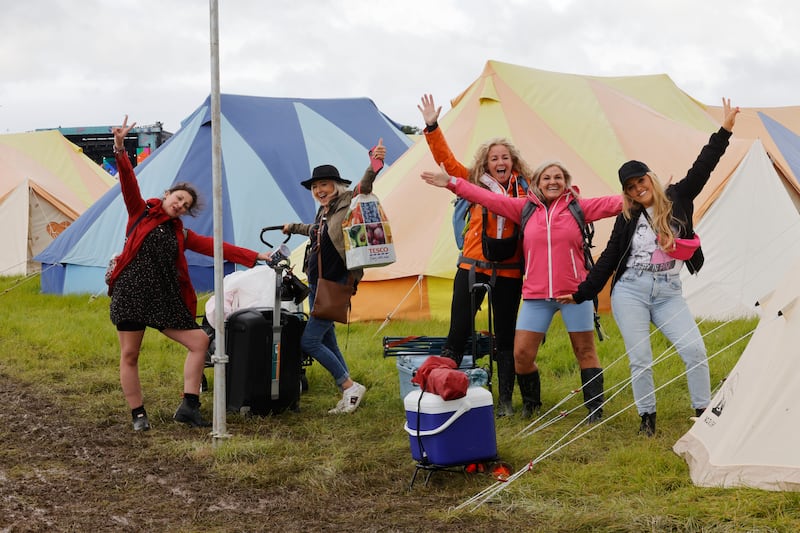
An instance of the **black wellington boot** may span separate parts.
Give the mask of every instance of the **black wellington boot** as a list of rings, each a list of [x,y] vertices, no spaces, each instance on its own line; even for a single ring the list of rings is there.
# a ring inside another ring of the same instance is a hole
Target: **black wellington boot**
[[[512,416],[514,412],[512,403],[512,399],[516,376],[514,366],[514,361],[513,352],[509,351],[499,351],[496,357],[498,384],[498,399],[496,417]]]
[[[602,419],[604,398],[604,382],[602,368],[589,368],[587,369],[581,369],[581,379],[583,387],[584,404],[589,412],[586,422],[588,424],[596,423]]]
[[[648,437],[652,437],[655,435],[656,427],[656,412],[652,413],[646,413],[641,415],[641,420],[640,427],[638,433],[644,435]]]
[[[523,418],[530,418],[539,412],[541,405],[541,393],[540,378],[538,370],[528,374],[518,374],[517,378],[523,401],[523,409],[522,414]]]
[[[440,355],[444,357],[450,358],[456,362],[457,367],[460,367],[461,363],[463,359],[463,353],[457,353],[451,348],[446,346],[442,348]]]

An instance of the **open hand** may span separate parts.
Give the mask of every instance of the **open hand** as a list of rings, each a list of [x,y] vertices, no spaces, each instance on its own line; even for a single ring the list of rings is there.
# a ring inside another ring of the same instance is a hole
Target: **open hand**
[[[421,101],[421,105],[417,106],[420,111],[427,126],[430,126],[438,122],[438,118],[441,111],[441,106],[436,107],[434,101],[433,96],[427,94],[422,96]]]
[[[427,183],[439,187],[446,187],[450,180],[450,177],[445,170],[444,164],[441,164],[440,167],[441,171],[432,172],[430,171],[423,171],[420,176]]]

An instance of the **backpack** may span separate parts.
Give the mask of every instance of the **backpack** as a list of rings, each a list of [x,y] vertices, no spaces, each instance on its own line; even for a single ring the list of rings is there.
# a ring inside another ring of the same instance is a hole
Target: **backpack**
[[[454,212],[452,218],[453,231],[456,244],[459,250],[463,250],[464,238],[470,218],[470,207],[472,203],[461,197],[457,197],[454,202]],[[484,256],[491,260],[497,261],[501,261],[504,259],[491,259],[486,255],[487,243],[487,239],[491,239],[486,234],[484,230],[482,237],[484,252]],[[516,180],[522,187],[526,195],[528,190],[528,182],[519,175]],[[484,229],[485,227],[485,219],[487,215],[487,210],[484,206],[483,210],[484,222]],[[516,241],[519,237],[516,234],[512,238]]]
[[[584,263],[588,272],[594,265],[594,261],[591,252],[593,246],[592,242],[595,232],[593,223],[586,223],[584,214],[578,202],[573,198],[568,204],[568,209],[575,219],[581,231],[583,243]],[[524,229],[530,218],[538,207],[539,205],[529,200],[523,208],[520,225],[521,230],[520,235],[524,235]],[[603,341],[603,335],[597,311],[598,307],[598,299],[595,295],[593,299],[594,309],[594,322],[599,341]]]

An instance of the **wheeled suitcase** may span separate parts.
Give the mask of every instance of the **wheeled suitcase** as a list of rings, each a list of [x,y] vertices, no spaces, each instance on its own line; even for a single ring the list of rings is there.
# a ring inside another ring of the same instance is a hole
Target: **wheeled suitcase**
[[[229,316],[226,325],[226,349],[229,359],[226,375],[226,403],[228,412],[249,412],[256,415],[264,415],[298,409],[302,385],[302,356],[300,348],[300,341],[306,322],[304,314],[280,310],[280,351],[279,364],[275,375],[279,378],[273,381],[273,308],[249,308],[236,311]],[[273,382],[277,387],[273,392]]]

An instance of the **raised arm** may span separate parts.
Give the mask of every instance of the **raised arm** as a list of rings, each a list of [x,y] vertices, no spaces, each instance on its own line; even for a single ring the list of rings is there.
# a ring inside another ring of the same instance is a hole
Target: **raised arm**
[[[382,138],[380,138],[377,145],[369,150],[370,165],[366,170],[359,183],[356,189],[357,192],[367,194],[371,193],[373,184],[378,172],[382,169],[386,152],[386,148],[382,143]]]

